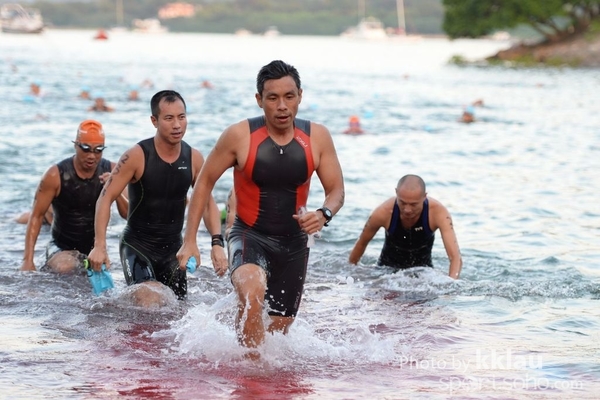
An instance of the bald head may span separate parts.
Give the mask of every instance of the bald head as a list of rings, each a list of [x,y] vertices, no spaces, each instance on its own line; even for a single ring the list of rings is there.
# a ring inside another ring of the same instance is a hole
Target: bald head
[[[425,183],[422,178],[416,175],[404,175],[398,182],[397,187],[397,191],[404,189],[410,191],[419,191],[422,196],[425,196],[426,192],[426,187]]]

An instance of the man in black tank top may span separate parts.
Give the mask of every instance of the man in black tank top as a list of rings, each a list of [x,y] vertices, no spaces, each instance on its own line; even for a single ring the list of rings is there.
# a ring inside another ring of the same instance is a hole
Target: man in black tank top
[[[52,240],[48,245],[46,251],[46,262],[42,268],[61,273],[69,273],[82,266],[82,261],[92,248],[94,237],[93,223],[96,201],[106,180],[115,164],[103,158],[102,153],[105,147],[105,137],[101,123],[94,120],[86,120],[79,125],[74,144],[75,154],[50,167],[43,176],[37,189],[27,226],[24,255],[21,271],[35,270],[34,257],[34,250],[45,215],[51,206],[54,214],[52,225]],[[118,212],[126,219],[127,199],[119,194],[117,201]]]
[[[128,221],[121,238],[120,249],[121,261],[127,285],[138,284],[133,297],[141,306],[151,306],[164,303],[163,284],[170,288],[180,300],[187,294],[186,270],[180,268],[175,254],[180,247],[188,191],[195,181],[204,161],[202,154],[183,141],[187,125],[185,102],[178,92],[167,90],[156,93],[151,100],[152,121],[157,133],[152,137],[139,142],[123,154],[108,180],[98,200],[95,222],[95,236],[94,247],[88,258],[93,268],[99,271],[101,264],[110,262],[106,248],[106,231],[109,219],[110,205],[124,188],[128,186],[129,200]],[[226,268],[227,264],[220,229],[220,211],[212,196],[204,214],[205,225],[213,237],[212,259],[215,269]]]
[[[436,230],[440,230],[447,255],[450,261],[449,276],[458,280],[462,266],[462,260],[450,213],[440,202],[433,198],[427,196],[425,182],[417,175],[406,175],[399,180],[396,190],[396,196],[385,201],[372,212],[350,254],[349,259],[350,264],[357,264],[364,253],[368,244],[380,228],[385,228],[385,240],[377,265],[384,265],[399,269],[403,269],[420,266],[432,266],[431,254]]]

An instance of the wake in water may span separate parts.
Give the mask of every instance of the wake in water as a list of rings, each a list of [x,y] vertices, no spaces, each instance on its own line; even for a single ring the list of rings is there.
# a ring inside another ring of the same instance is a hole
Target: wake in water
[[[190,279],[188,300],[178,302],[173,295],[167,303],[150,309],[133,305],[133,288],[126,286],[119,270],[113,270],[115,288],[98,297],[93,296],[86,276],[59,276],[49,273],[11,273],[5,268],[0,276],[4,294],[0,299],[4,316],[27,314],[32,325],[20,328],[64,353],[84,353],[88,356],[60,357],[56,366],[70,377],[56,392],[58,397],[77,387],[80,393],[115,393],[132,398],[169,394],[177,398],[195,397],[229,398],[234,392],[240,396],[277,397],[352,389],[353,393],[384,397],[399,393],[397,387],[387,385],[401,377],[415,385],[436,385],[443,391],[456,374],[481,374],[481,360],[490,360],[490,354],[505,354],[507,345],[514,359],[530,357],[530,350],[509,340],[526,328],[540,308],[553,312],[557,299],[583,299],[599,295],[597,289],[573,268],[555,266],[556,273],[550,278],[519,261],[484,258],[477,270],[481,278],[453,281],[440,269],[418,268],[399,272],[371,265],[349,266],[326,252],[309,270],[303,303],[298,317],[287,335],[268,333],[257,362],[246,359],[246,348],[239,345],[234,327],[237,303],[228,279],[215,279],[210,268],[200,268]],[[593,328],[571,318],[549,325],[542,314],[535,323],[561,334],[576,332],[583,338]],[[564,363],[556,356],[546,356],[539,367],[537,363],[528,371],[535,376],[562,371]],[[33,361],[33,354],[0,359],[8,368],[22,368]],[[39,358],[52,359],[52,348],[35,346]],[[38,387],[56,385],[55,379],[37,380]],[[497,343],[479,343],[495,333]],[[489,308],[501,305],[502,313]],[[571,374],[584,374],[578,367]],[[479,315],[477,322],[472,319],[473,313]],[[10,339],[3,337],[10,349]],[[512,376],[503,370],[503,377]],[[487,374],[478,379],[490,379]]]

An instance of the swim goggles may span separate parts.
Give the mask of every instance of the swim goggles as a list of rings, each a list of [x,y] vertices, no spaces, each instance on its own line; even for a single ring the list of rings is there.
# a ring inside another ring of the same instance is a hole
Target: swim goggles
[[[88,153],[92,152],[98,154],[104,152],[102,151],[106,149],[106,146],[102,145],[94,147],[90,146],[91,145],[84,144],[77,142],[72,142],[80,148],[83,152]]]

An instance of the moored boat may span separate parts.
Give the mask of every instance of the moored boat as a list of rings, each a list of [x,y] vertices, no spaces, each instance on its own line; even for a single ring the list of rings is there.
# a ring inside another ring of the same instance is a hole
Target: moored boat
[[[166,27],[162,26],[159,20],[155,18],[149,18],[145,19],[133,19],[133,31],[143,33],[165,33],[169,30]]]
[[[367,17],[362,19],[357,26],[349,28],[340,36],[361,39],[384,39],[388,37],[383,24],[380,20],[374,17]]]
[[[40,11],[34,8],[26,8],[18,4],[12,4],[5,4],[0,7],[0,23],[2,32],[9,33],[14,33],[37,34],[43,32],[45,26]]]

